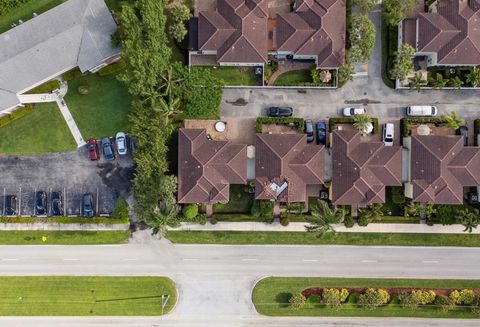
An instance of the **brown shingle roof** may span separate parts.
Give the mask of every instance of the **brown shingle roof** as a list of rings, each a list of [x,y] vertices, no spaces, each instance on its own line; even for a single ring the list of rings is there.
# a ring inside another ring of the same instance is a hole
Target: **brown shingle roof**
[[[277,27],[275,43],[279,51],[293,52],[297,55],[313,56],[318,56],[317,67],[339,67],[343,65],[345,54],[346,12],[346,5],[345,0],[299,0],[297,4],[295,12],[282,14],[277,15]]]
[[[228,202],[229,198],[229,184],[246,184],[247,180],[247,166],[246,145],[234,144],[228,141],[222,141],[208,140],[205,129],[190,129],[180,128],[179,133],[178,174],[178,203],[205,203]]]
[[[278,200],[282,202],[304,202],[307,200],[306,191],[307,185],[318,185],[323,184],[324,162],[324,146],[307,143],[305,134],[257,134],[256,139],[256,155],[255,172],[256,176],[255,187],[255,193],[256,199],[263,199]],[[272,186],[282,186],[287,181],[288,187],[278,195]]]
[[[385,186],[398,186],[402,185],[401,177],[402,175],[402,151],[400,146],[385,147],[382,142],[361,142],[361,133],[354,131],[344,130],[340,131],[338,130],[333,132],[333,151],[332,158],[333,162],[332,171],[332,202],[336,205],[366,205],[374,203],[381,203],[385,202]]]
[[[432,136],[412,136],[411,161],[411,180],[413,187],[413,201],[424,203],[447,204],[459,204],[463,203],[463,187],[480,185],[480,148],[468,147],[464,147],[462,136],[452,135],[448,135]]]
[[[422,52],[432,52],[437,53],[437,63],[443,65],[455,64],[472,65],[480,65],[480,0],[441,0],[437,6],[437,12],[419,13],[418,47],[417,51]]]
[[[217,0],[217,11],[202,11],[199,13],[198,28],[198,42],[199,50],[212,51],[217,51],[217,62],[224,62],[251,63],[264,63],[267,59],[267,36],[268,0]]]

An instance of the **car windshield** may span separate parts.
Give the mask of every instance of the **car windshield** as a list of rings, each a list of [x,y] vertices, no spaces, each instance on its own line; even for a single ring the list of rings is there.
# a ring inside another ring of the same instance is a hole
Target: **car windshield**
[[[350,113],[351,115],[355,115],[355,108],[350,108]]]
[[[388,142],[393,142],[393,138],[385,138],[385,141]]]

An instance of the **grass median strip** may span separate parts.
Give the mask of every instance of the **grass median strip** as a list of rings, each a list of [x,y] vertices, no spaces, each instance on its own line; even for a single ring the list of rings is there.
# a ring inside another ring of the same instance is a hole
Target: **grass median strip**
[[[5,316],[130,316],[138,315],[149,316],[162,314],[162,294],[165,306],[163,312],[167,313],[172,310],[176,302],[177,294],[175,285],[171,279],[164,277],[96,277],[60,276],[9,277],[3,276],[0,280],[0,288],[2,292],[0,299],[0,315]],[[169,300],[165,301],[168,294]]]
[[[130,231],[47,231],[15,231],[9,230],[7,231],[0,231],[0,245],[34,245],[38,244],[55,245],[66,244],[70,245],[91,244],[118,244],[127,243],[131,235]]]
[[[356,305],[355,301],[359,295],[351,293],[346,303],[340,305],[338,311],[322,304],[317,296],[307,298],[304,306],[298,309],[293,309],[289,302],[291,295],[312,288],[355,288],[359,289],[366,288],[398,289],[404,288],[441,289],[478,289],[480,285],[480,280],[438,280],[416,279],[362,279],[340,278],[314,278],[292,277],[269,277],[258,282],[253,291],[252,300],[257,311],[261,314],[271,316],[340,316],[385,317],[413,317],[436,318],[479,318],[480,316],[474,314],[468,306],[456,306],[447,311],[443,311],[436,305],[421,306],[412,309],[408,308],[402,308],[397,297],[393,297],[389,304],[370,310]]]
[[[393,246],[451,246],[474,247],[480,246],[480,235],[476,234],[433,234],[411,233],[343,233],[327,234],[319,239],[315,233],[299,232],[265,232],[243,231],[167,231],[167,238],[174,243],[201,244],[293,244],[316,245],[332,244],[341,245],[357,245],[372,246],[376,245]]]

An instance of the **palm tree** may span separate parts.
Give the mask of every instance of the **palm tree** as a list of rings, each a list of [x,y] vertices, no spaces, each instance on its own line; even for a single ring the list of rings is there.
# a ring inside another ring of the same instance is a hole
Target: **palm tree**
[[[383,206],[382,204],[371,204],[371,205],[363,209],[359,210],[359,218],[358,224],[361,226],[367,226],[369,222],[374,221],[372,220],[380,219],[384,214],[382,210]]]
[[[372,123],[372,121],[371,117],[367,114],[358,114],[353,117],[354,121],[354,122],[353,126],[358,130],[362,132],[366,132],[368,130]]]
[[[178,214],[180,211],[180,207],[175,202],[165,201],[161,201],[155,210],[152,216],[148,221],[148,225],[153,228],[154,233],[159,233],[162,237],[166,231],[166,227],[169,225],[174,225],[178,223]]]
[[[447,85],[448,81],[448,80],[443,78],[443,75],[439,74],[441,73],[436,73],[436,77],[434,79],[432,78],[430,82],[432,83],[433,87],[434,88],[438,89],[442,89]]]
[[[473,230],[473,228],[476,228],[480,222],[480,217],[478,214],[478,212],[474,212],[467,209],[466,209],[458,211],[456,218],[464,227],[465,227],[464,232],[468,231],[470,234]]]
[[[310,225],[306,225],[305,227],[308,232],[319,232],[318,236],[322,236],[328,232],[335,232],[335,231],[330,224],[338,223],[342,223],[345,219],[346,211],[343,207],[339,207],[331,206],[325,201],[318,199],[317,198],[317,202],[313,205],[310,208],[311,217],[306,218]]]
[[[460,78],[459,76],[455,76],[455,78],[451,79],[450,82],[451,86],[456,88],[459,89],[464,85],[464,83]]]
[[[442,118],[446,120],[448,125],[447,126],[452,129],[457,130],[460,126],[465,125],[465,120],[463,119],[458,119],[455,111],[453,111],[450,116],[446,115],[442,116]]]
[[[465,76],[467,77],[466,81],[467,83],[471,83],[473,87],[475,87],[480,86],[480,69],[476,67],[474,67],[472,71],[468,74]]]
[[[434,214],[436,213],[436,209],[434,208],[432,204],[424,204],[420,203],[410,202],[405,208],[406,217],[407,216],[411,216],[429,218]]]
[[[420,92],[421,88],[422,87],[427,85],[427,83],[423,78],[421,73],[416,73],[413,78],[410,78],[410,88],[413,89],[417,90],[417,92]]]

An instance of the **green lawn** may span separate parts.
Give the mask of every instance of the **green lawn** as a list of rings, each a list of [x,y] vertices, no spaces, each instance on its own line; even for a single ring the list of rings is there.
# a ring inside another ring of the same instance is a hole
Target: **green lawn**
[[[218,203],[213,205],[213,209],[214,213],[249,213],[253,203],[253,195],[245,191],[246,187],[248,190],[248,186],[242,185],[230,185],[230,199],[228,203],[224,204]]]
[[[24,21],[24,22],[32,18],[34,12],[40,14],[62,3],[62,0],[31,0],[18,6],[14,9],[9,11],[5,14],[0,16],[0,34],[11,28],[11,24],[14,23],[18,24],[19,19]]]
[[[81,244],[114,244],[127,243],[130,236],[130,231],[0,231],[0,245],[22,245],[51,244],[70,244],[74,245]],[[46,241],[42,241],[42,237],[46,237]]]
[[[299,70],[289,71],[280,75],[275,81],[274,84],[276,86],[292,86],[299,85],[299,83],[311,83],[313,82],[310,74],[310,70],[304,69],[306,70]]]
[[[444,312],[435,307],[422,307],[415,310],[401,308],[396,297],[391,304],[372,310],[361,309],[354,304],[354,297],[350,296],[350,301],[342,305],[338,311],[330,309],[319,303],[318,297],[311,297],[303,308],[294,311],[288,304],[288,300],[293,292],[300,292],[307,288],[316,287],[361,288],[365,287],[384,288],[407,287],[430,288],[480,288],[480,280],[438,280],[416,279],[366,279],[332,278],[270,277],[261,280],[254,288],[252,296],[253,303],[260,314],[271,316],[343,316],[414,317],[437,318],[480,318],[470,312],[468,308],[460,307]]]
[[[201,68],[205,68],[210,69],[213,75],[218,78],[223,80],[227,86],[261,86],[261,78],[255,76],[254,72],[254,68],[248,67],[238,67],[216,66],[214,67],[208,66],[207,66]]]
[[[17,154],[34,154],[52,152],[58,152],[75,150],[77,146],[59,109],[55,103],[44,103],[40,104],[36,104],[32,112],[23,117],[16,120],[5,126],[0,128],[0,154],[6,154],[10,155]]]
[[[85,75],[68,82],[68,91],[65,100],[84,138],[99,138],[107,136],[112,136],[117,132],[121,131],[128,132],[129,128],[128,116],[131,102],[131,98],[124,84],[116,79],[115,75],[101,76],[97,74]],[[80,94],[77,89],[81,86],[86,86],[89,90],[89,94]]]
[[[410,233],[342,233],[328,234],[321,238],[318,238],[315,233],[299,232],[263,232],[241,231],[170,231],[166,233],[168,239],[175,243],[202,244],[297,244],[316,245],[327,244],[350,245],[358,245],[413,246],[449,246],[480,247],[480,235],[472,234],[432,234]]]
[[[164,314],[172,310],[176,302],[177,294],[174,282],[166,277],[100,277],[58,276],[33,276],[11,277],[3,276],[0,281],[0,288],[2,292],[0,299],[0,316],[7,316],[153,316],[162,314],[162,295],[170,295],[164,309]]]

